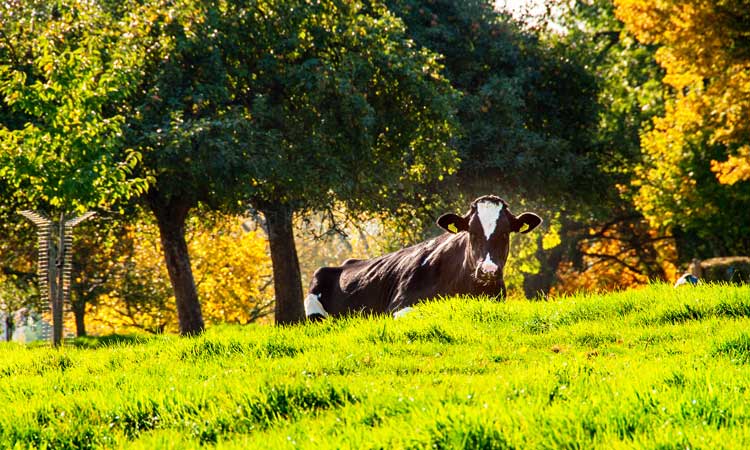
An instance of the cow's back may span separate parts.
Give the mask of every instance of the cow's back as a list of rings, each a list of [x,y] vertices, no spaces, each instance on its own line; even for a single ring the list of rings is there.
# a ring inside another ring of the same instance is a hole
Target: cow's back
[[[336,315],[362,311],[367,312],[381,313],[388,310],[389,304],[403,277],[408,276],[405,272],[405,249],[370,260],[350,260],[341,266],[335,268],[331,273],[338,273],[338,282],[329,287],[330,296],[328,302],[322,300],[326,308],[330,307],[330,314]]]
[[[452,240],[450,235],[444,235],[438,238],[425,242],[370,260],[347,260],[339,267],[323,267],[316,271],[310,289],[311,294],[317,295],[328,314],[337,315],[361,311],[365,312],[380,313],[392,310],[405,303],[409,304],[420,299],[431,297],[437,294],[449,294],[440,290],[444,283],[440,273],[442,252]]]

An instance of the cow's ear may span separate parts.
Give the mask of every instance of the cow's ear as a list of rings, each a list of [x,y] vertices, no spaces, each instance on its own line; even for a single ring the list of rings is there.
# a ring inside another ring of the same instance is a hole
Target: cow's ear
[[[468,231],[468,220],[465,218],[453,213],[447,213],[439,217],[437,221],[437,225],[449,232],[454,234],[463,231]]]
[[[515,232],[519,232],[524,234],[530,232],[542,223],[542,219],[537,215],[529,212],[525,212],[520,215],[516,217],[511,219],[511,230]]]

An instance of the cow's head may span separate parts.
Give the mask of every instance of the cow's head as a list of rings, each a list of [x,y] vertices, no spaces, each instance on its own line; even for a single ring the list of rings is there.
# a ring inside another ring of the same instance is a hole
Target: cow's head
[[[499,197],[491,195],[486,195],[478,198],[472,202],[470,211],[464,217],[451,213],[442,215],[437,222],[440,227],[451,233],[468,232],[470,245],[467,257],[473,258],[470,264],[474,269],[474,276],[478,281],[486,283],[502,281],[504,267],[507,260],[509,249],[509,236],[511,232],[528,233],[539,225],[543,221],[537,214],[526,212],[516,217],[508,210],[507,203]]]

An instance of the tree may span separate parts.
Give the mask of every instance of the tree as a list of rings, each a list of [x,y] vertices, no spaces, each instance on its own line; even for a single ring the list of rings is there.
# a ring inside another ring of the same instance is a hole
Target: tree
[[[556,275],[558,279],[550,293],[598,292],[625,289],[646,284],[655,280],[675,280],[678,276],[674,262],[676,258],[674,239],[668,236],[663,236],[638,214],[627,217],[616,217],[608,222],[589,227],[585,236],[577,240],[577,247],[560,264]]]
[[[392,11],[405,21],[408,35],[419,45],[443,55],[443,74],[462,95],[457,112],[461,132],[456,142],[461,160],[458,176],[461,191],[471,197],[488,189],[505,193],[509,200],[552,199],[558,201],[572,197],[589,196],[592,176],[596,174],[590,136],[595,127],[596,109],[594,79],[583,67],[555,48],[540,40],[537,34],[525,30],[507,14],[494,9],[494,2],[486,0],[390,0],[386,2]]]
[[[641,41],[659,46],[656,57],[666,72],[663,82],[671,92],[663,116],[654,119],[654,128],[643,135],[644,164],[637,169],[635,204],[654,227],[674,232],[681,260],[750,252],[750,220],[742,209],[750,198],[750,184],[742,182],[747,161],[742,155],[746,152],[748,127],[746,117],[750,103],[750,86],[746,74],[750,56],[746,39],[748,11],[743,2],[672,2],[649,2],[618,0],[616,13]]]
[[[20,204],[51,213],[83,212],[92,207],[109,206],[118,200],[141,193],[145,186],[145,179],[131,177],[131,170],[138,160],[137,153],[123,151],[121,126],[124,120],[123,114],[111,107],[132,91],[138,62],[143,56],[135,42],[141,29],[131,26],[125,33],[124,26],[94,2],[70,0],[52,3],[43,1],[12,2],[4,6],[11,11],[2,15],[2,33],[0,37],[0,93],[3,97],[0,107],[0,174]]]
[[[664,118],[657,121],[657,129],[645,138],[653,145],[670,146],[672,152],[678,153],[700,134],[704,134],[708,145],[724,147],[724,156],[711,161],[712,169],[722,183],[730,184],[750,180],[750,145],[747,137],[750,132],[750,125],[746,119],[750,111],[750,80],[747,75],[750,64],[750,45],[747,39],[750,11],[746,2],[741,0],[727,0],[708,2],[695,0],[650,2],[645,0],[616,0],[617,14],[641,41],[658,45],[657,59],[667,72],[663,82],[675,90],[674,99]]]
[[[144,331],[152,333],[179,330],[179,324],[168,274],[164,267],[158,227],[145,211],[135,215],[136,219],[111,228],[119,230],[116,240],[99,247],[91,256],[95,260],[103,260],[99,271],[91,271],[93,280],[81,280],[83,285],[97,288],[97,299],[86,304],[91,327],[98,332],[111,332]],[[263,320],[272,312],[273,292],[271,285],[271,263],[267,253],[268,241],[261,231],[242,231],[239,217],[210,213],[203,213],[187,221],[186,228],[186,240],[196,276],[196,285],[207,324],[235,323],[244,324]]]
[[[147,180],[131,177],[131,170],[138,160],[138,154],[123,149],[121,127],[125,119],[114,106],[131,92],[142,56],[142,48],[136,44],[145,28],[128,22],[128,17],[114,16],[97,2],[70,0],[51,3],[42,1],[6,2],[0,21],[0,96],[0,177],[3,189],[9,191],[14,199],[7,203],[43,211],[53,223],[52,229],[63,229],[71,215],[96,207],[104,207],[142,192]],[[49,296],[53,311],[54,330],[53,343],[60,344],[62,334],[62,290],[66,278],[61,272],[59,278],[51,275],[49,279]],[[50,259],[63,259],[64,246],[60,235],[60,245],[50,245]],[[35,214],[40,221],[48,221]],[[38,249],[43,254],[48,249]]]
[[[652,119],[664,113],[664,88],[659,81],[665,74],[655,60],[656,46],[641,43],[625,29],[625,25],[615,16],[615,7],[612,0],[596,0],[590,1],[574,0],[561,5],[561,15],[556,21],[565,29],[565,33],[552,35],[557,45],[563,47],[595,77],[597,88],[597,126],[593,136],[594,156],[601,171],[605,174],[607,199],[604,210],[609,209],[612,203],[631,202],[633,193],[629,186],[636,165],[642,161],[640,134],[652,128]]]
[[[248,35],[238,35],[228,28],[224,2],[167,0],[146,4],[139,12],[152,20],[153,32],[145,59],[145,67],[136,92],[127,102],[129,113],[125,136],[129,145],[143,153],[142,175],[153,179],[144,201],[156,219],[169,278],[174,293],[181,335],[199,334],[204,328],[204,321],[199,301],[185,237],[186,225],[190,212],[202,203],[218,209],[229,206],[236,207],[240,194],[248,183],[247,170],[252,161],[247,147],[254,139],[246,133],[246,109],[242,104],[244,94],[235,90],[228,76],[235,47],[244,48]]]
[[[663,72],[654,59],[656,46],[641,43],[628,33],[624,25],[615,15],[615,6],[611,0],[575,1],[561,2],[556,23],[564,28],[565,33],[551,33],[549,38],[595,77],[597,89],[597,125],[591,137],[592,156],[601,175],[596,184],[599,193],[597,202],[580,206],[560,217],[562,245],[549,252],[548,265],[557,280],[554,291],[569,291],[581,288],[591,289],[622,288],[652,279],[670,279],[672,270],[664,261],[671,254],[664,243],[672,242],[670,233],[647,226],[633,199],[638,190],[630,183],[641,176],[636,169],[643,161],[640,134],[652,128],[652,119],[664,111],[664,89],[660,82]]]
[[[401,24],[382,6],[343,1],[266,0],[257,2],[185,0],[165,3],[155,12],[161,35],[158,50],[149,55],[147,73],[137,90],[142,94],[133,99],[133,119],[128,123],[130,143],[143,154],[145,173],[155,179],[145,199],[158,222],[183,334],[200,333],[203,321],[184,236],[187,216],[200,203],[216,209],[236,209],[241,198],[265,214],[273,264],[277,323],[290,323],[303,318],[300,276],[292,229],[292,215],[343,200],[353,211],[399,207],[403,198],[415,203],[413,185],[440,177],[455,165],[455,153],[448,148],[453,93],[440,75],[435,54],[414,48],[404,36]]]

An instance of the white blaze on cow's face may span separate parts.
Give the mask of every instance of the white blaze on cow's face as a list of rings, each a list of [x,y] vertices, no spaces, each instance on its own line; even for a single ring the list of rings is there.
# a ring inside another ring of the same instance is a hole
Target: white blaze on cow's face
[[[473,242],[478,248],[473,250],[478,252],[479,259],[477,269],[483,273],[495,276],[502,276],[502,266],[507,256],[507,239],[503,239],[498,235],[508,231],[499,229],[498,224],[500,218],[503,213],[504,203],[493,201],[479,201],[476,206],[476,216],[481,226],[481,230],[476,230],[485,237]]]
[[[485,201],[477,204],[477,214],[481,224],[486,239],[488,242],[495,231],[497,227],[497,222],[501,213],[503,208],[503,204],[490,201]],[[499,266],[493,261],[489,251],[487,252],[485,258],[480,266],[481,270],[486,273],[495,273]]]
[[[495,230],[497,225],[497,221],[503,208],[503,204],[489,201],[484,201],[477,204],[477,213],[485,235],[485,237],[488,241]]]

